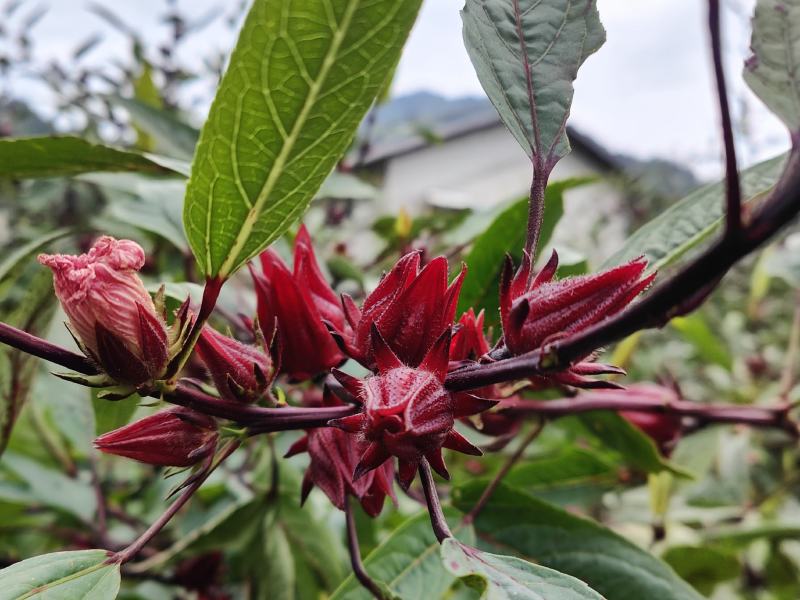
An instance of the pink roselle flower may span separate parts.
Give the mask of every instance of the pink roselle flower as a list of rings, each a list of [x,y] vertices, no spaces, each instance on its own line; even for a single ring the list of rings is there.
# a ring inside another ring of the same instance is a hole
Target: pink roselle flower
[[[137,384],[158,377],[166,366],[168,358],[168,340],[165,320],[157,314],[154,304],[137,273],[145,263],[145,252],[136,242],[104,236],[97,240],[87,253],[79,255],[41,254],[37,261],[53,270],[55,291],[68,318],[73,331],[89,355],[111,376],[120,382]]]
[[[366,447],[366,443],[339,429],[328,427],[310,429],[306,435],[293,444],[285,456],[288,457],[308,451],[310,462],[303,479],[300,501],[304,502],[314,485],[321,489],[335,506],[341,510],[345,509],[348,495],[356,497],[368,515],[376,517],[381,511],[387,495],[396,503],[396,498],[393,490],[394,468],[390,460],[356,480],[354,478],[354,472]],[[344,404],[330,390],[326,389],[321,403],[316,404],[323,406],[340,406]]]
[[[295,241],[293,271],[289,270],[279,256],[273,250],[267,250],[260,255],[262,274],[258,273],[251,267],[257,298],[257,312],[264,339],[272,340],[277,324],[281,361],[281,370],[296,380],[308,379],[341,363],[345,357],[328,331],[326,322],[338,329],[346,327],[344,316],[339,300],[320,271],[306,227],[302,225]]]
[[[94,442],[94,446],[103,452],[129,458],[152,465],[184,467],[193,465],[210,456],[215,450],[218,437],[216,421],[210,417],[181,407],[177,407],[156,413],[98,437]]]
[[[198,355],[208,369],[220,396],[227,399],[246,402],[255,402],[269,392],[276,371],[270,354],[254,346],[245,344],[224,335],[206,325],[197,341],[196,350]]]
[[[500,284],[500,308],[505,346],[511,354],[516,355],[542,348],[549,342],[580,332],[620,312],[653,282],[655,273],[643,277],[647,264],[642,257],[620,266],[598,273],[553,280],[559,263],[555,250],[549,261],[539,273],[531,277],[531,260],[526,254],[519,268],[512,277],[513,267],[510,257],[506,262]],[[559,384],[575,387],[587,388],[620,387],[613,382],[593,379],[592,376],[603,374],[624,374],[622,370],[612,366],[594,363],[592,355],[566,369],[541,377],[532,378],[533,386]]]
[[[437,257],[420,270],[420,252],[412,252],[402,257],[388,274],[384,276],[374,291],[367,296],[360,310],[350,296],[342,295],[346,319],[353,333],[334,327],[336,337],[348,355],[374,371],[376,362],[371,329],[374,324],[402,363],[408,366],[418,366],[434,343],[453,323],[458,297],[466,270],[466,266],[448,287],[448,265],[445,257]]]
[[[400,484],[408,488],[422,459],[427,459],[433,468],[445,478],[449,477],[442,455],[442,447],[473,455],[480,455],[481,451],[454,429],[455,420],[489,409],[496,402],[467,395],[454,395],[444,387],[449,361],[450,329],[446,330],[433,345],[417,368],[404,365],[384,339],[374,324],[372,330],[372,345],[378,373],[360,381],[337,371],[333,372],[345,389],[362,402],[363,412],[329,422],[356,437],[366,445],[354,473],[355,480],[383,464],[393,456],[398,458]]]

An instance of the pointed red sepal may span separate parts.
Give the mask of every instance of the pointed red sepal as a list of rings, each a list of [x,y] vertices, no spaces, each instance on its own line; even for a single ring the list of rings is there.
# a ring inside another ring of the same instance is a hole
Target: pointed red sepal
[[[392,350],[374,323],[371,326],[371,340],[376,364],[379,371],[386,371],[403,366],[403,364]]]
[[[359,433],[363,428],[366,417],[365,413],[357,413],[357,414],[328,421],[328,425],[342,430],[348,433]]]
[[[456,419],[480,413],[491,408],[497,404],[500,400],[488,399],[483,398],[467,393],[460,393],[455,395],[454,404],[454,417]]]
[[[168,361],[168,344],[165,326],[154,313],[144,308],[141,304],[136,302],[139,320],[139,339],[142,355],[151,378],[159,377]]]
[[[397,476],[398,482],[402,489],[407,491],[409,488],[416,474],[418,466],[417,462],[402,460],[398,460],[398,472]]]
[[[361,319],[362,314],[361,311],[351,296],[345,293],[341,293],[341,299],[344,315],[351,328],[355,329]]]
[[[307,451],[308,447],[309,439],[307,434],[292,444],[285,454],[284,453],[284,458],[289,458],[296,455]]]
[[[336,368],[332,368],[331,373],[336,380],[343,386],[345,390],[355,398],[360,399],[363,391],[363,384],[361,380],[350,375]]]
[[[600,375],[609,374],[626,376],[627,372],[623,369],[613,365],[584,361],[571,366],[570,371],[582,375]]]
[[[314,486],[314,483],[309,470],[307,470],[303,478],[301,488],[301,499],[300,503],[302,507],[305,503],[310,493]]]
[[[451,339],[451,330],[449,326],[427,352],[419,368],[430,372],[434,374],[440,382],[444,382],[447,374],[449,362],[449,351]]]
[[[442,477],[447,480],[450,480],[450,475],[443,458],[443,456],[440,448],[427,453],[425,456],[433,470],[437,472]]]
[[[353,478],[354,482],[358,480],[368,472],[378,467],[391,457],[388,451],[381,445],[377,443],[371,443],[364,452],[354,471]]]
[[[539,273],[535,277],[531,287],[535,287],[551,281],[555,275],[558,268],[559,256],[554,248],[548,261]]]
[[[447,435],[443,443],[443,447],[466,454],[474,456],[480,456],[484,453],[453,428]]]
[[[106,373],[118,382],[137,384],[145,382],[149,377],[148,368],[125,344],[120,338],[101,325],[98,321],[95,325],[95,336],[97,344],[98,360]]]

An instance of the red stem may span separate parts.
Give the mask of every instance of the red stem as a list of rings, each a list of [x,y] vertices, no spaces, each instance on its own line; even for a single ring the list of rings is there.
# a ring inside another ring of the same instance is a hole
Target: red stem
[[[354,516],[352,506],[353,498],[348,495],[345,504],[345,509],[347,540],[353,573],[361,584],[365,588],[378,600],[385,600],[385,596],[372,578],[368,574],[362,561]]]
[[[419,464],[419,473],[430,517],[432,528],[436,537],[440,544],[446,539],[453,537],[452,533],[448,525],[442,509],[440,501],[433,478],[430,466],[424,457]]]

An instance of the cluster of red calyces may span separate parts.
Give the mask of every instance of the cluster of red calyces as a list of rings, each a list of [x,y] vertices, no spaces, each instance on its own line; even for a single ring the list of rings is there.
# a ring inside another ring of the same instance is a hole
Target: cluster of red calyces
[[[500,283],[500,307],[505,348],[514,356],[542,348],[548,343],[584,330],[621,311],[649,286],[656,274],[644,275],[647,264],[642,257],[625,264],[599,273],[554,280],[558,265],[558,257],[555,250],[550,259],[540,272],[533,274],[530,257],[526,254],[515,274],[511,258],[507,259]],[[613,382],[589,379],[591,375],[623,373],[616,367],[594,363],[590,360],[583,360],[565,370],[552,374],[548,381],[581,388],[604,387],[616,387]]]

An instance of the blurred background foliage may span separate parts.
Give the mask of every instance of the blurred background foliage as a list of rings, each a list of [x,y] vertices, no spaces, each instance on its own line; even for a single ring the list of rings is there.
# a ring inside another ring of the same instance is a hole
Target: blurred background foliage
[[[800,596],[800,451],[784,433],[733,426],[696,427],[658,460],[645,460],[636,448],[656,452],[650,441],[613,414],[565,417],[548,425],[509,475],[502,493],[520,492],[597,521],[663,559],[702,594],[719,599],[791,600]],[[152,467],[94,453],[91,439],[154,409],[138,397],[114,403],[95,400],[88,391],[51,377],[46,366],[5,348],[0,349],[1,428],[6,432],[17,421],[0,462],[0,566],[57,549],[115,546],[132,538],[162,510],[173,479],[156,478]],[[277,462],[297,433],[258,438],[216,472],[187,509],[125,578],[124,599],[158,600],[202,594],[202,598],[317,598],[334,591],[349,572],[343,541],[343,517],[316,491],[302,509],[298,499],[303,459]],[[194,99],[180,92],[189,81],[218,79],[225,56],[204,56],[200,72],[178,62],[175,48],[217,18],[237,26],[246,3],[230,3],[199,17],[168,0],[158,18],[169,24],[172,34],[157,47],[149,47],[104,3],[89,8],[130,39],[130,58],[98,68],[82,66],[82,60],[103,38],[94,34],[58,62],[38,63],[36,25],[47,7],[11,0],[0,6],[0,137],[24,137],[63,133],[166,156],[186,166],[197,139]],[[38,250],[81,251],[99,232],[138,240],[150,256],[143,275],[154,288],[163,281],[176,303],[188,293],[198,296],[197,276],[180,222],[185,179],[171,174],[95,173],[73,177],[0,181],[0,290],[0,319],[70,345],[55,304],[49,275],[32,260]],[[608,350],[629,372],[628,381],[658,381],[674,387],[691,401],[757,404],[800,400],[796,376],[800,360],[800,234],[796,224],[770,246],[738,266],[701,309],[661,330],[641,333]],[[429,206],[423,211],[388,210],[382,203],[380,172],[352,168],[378,139],[401,135],[387,127],[380,135],[368,119],[348,158],[326,183],[305,219],[336,289],[358,295],[374,285],[383,269],[409,248],[422,248],[427,258],[445,252],[454,266],[466,259],[471,268],[461,309],[479,302],[496,324],[496,257],[521,245],[520,199],[514,198],[488,210]],[[627,235],[698,185],[685,169],[662,160],[646,164],[628,160],[625,169],[606,175],[627,199],[616,217]],[[470,490],[497,471],[515,442],[478,460],[450,454],[455,507],[469,509]],[[412,497],[401,496],[399,505],[374,520],[358,515],[363,554],[376,550],[419,506]],[[40,79],[58,100],[57,118],[45,121],[9,84],[15,71]],[[253,314],[254,298],[246,276],[224,288],[219,318]],[[587,182],[555,183],[548,197],[547,224],[569,240],[570,222],[560,222],[568,189]],[[564,275],[597,269],[605,257],[560,248]],[[441,140],[422,118],[411,133],[434,145]],[[490,503],[484,513],[488,523],[505,509]],[[105,496],[105,523],[98,521],[97,499]],[[345,589],[336,597],[356,597]]]

